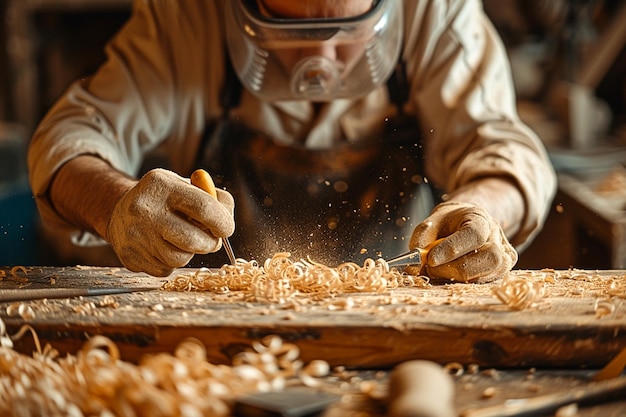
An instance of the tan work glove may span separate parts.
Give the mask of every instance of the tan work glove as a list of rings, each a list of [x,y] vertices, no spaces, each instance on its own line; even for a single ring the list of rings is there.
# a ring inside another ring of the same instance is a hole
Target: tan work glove
[[[518,254],[506,237],[501,227],[486,210],[471,204],[455,202],[446,202],[436,206],[431,215],[415,228],[410,241],[410,248],[424,248],[436,239],[445,238],[433,247],[427,256],[425,268],[426,273],[432,280],[445,280],[465,282],[485,283],[502,278],[511,270],[518,260]],[[413,267],[408,267],[407,272],[413,274],[420,273]]]
[[[150,171],[116,203],[109,221],[106,238],[125,267],[134,272],[142,271],[154,276],[168,276],[175,268],[185,266],[196,253],[204,254],[221,249],[221,237],[227,237],[233,233],[235,226],[233,214],[234,208],[233,198],[227,191],[217,190],[218,201],[206,192],[192,185],[189,180],[165,169],[155,169]]]

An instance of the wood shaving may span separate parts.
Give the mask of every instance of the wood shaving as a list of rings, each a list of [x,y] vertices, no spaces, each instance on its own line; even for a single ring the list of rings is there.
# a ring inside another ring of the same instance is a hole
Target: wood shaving
[[[559,408],[557,410],[555,413],[555,417],[574,417],[579,415],[578,413],[579,409],[577,404],[573,403],[573,404],[566,405]]]
[[[82,303],[76,304],[72,306],[71,305],[71,310],[75,313],[83,316],[92,315],[95,310],[97,310],[97,307],[95,303],[91,301],[83,301]]]
[[[101,301],[99,302],[99,306],[102,307],[118,308],[119,307],[119,303],[115,298],[110,295],[107,295],[102,297]]]
[[[542,390],[542,386],[538,384],[532,383],[531,383],[526,388],[528,392],[534,393],[538,393]]]
[[[493,287],[492,291],[500,301],[514,309],[518,310],[522,310],[535,304],[538,300],[544,296],[543,286],[541,283],[528,280],[522,277],[514,277],[509,275],[497,286]]]
[[[470,375],[475,375],[479,373],[480,369],[479,365],[477,364],[468,364],[466,373]]]
[[[598,318],[610,315],[615,311],[615,305],[609,300],[597,299],[594,304],[594,309],[595,313]]]
[[[496,380],[500,379],[500,375],[499,371],[493,368],[489,368],[491,369],[487,369],[481,372],[481,376],[482,375],[486,377],[492,378]]]
[[[22,303],[18,302],[14,302],[14,303],[9,304],[6,309],[6,312],[9,317],[11,317],[15,316],[19,314],[18,311],[19,308]]]
[[[13,343],[12,339],[8,336],[6,328],[4,321],[0,319],[0,348],[13,348]]]
[[[348,310],[352,309],[355,305],[355,302],[353,298],[349,297],[342,299],[338,299],[329,303],[327,306],[328,309],[332,311],[341,310]]]
[[[21,303],[18,309],[18,313],[22,319],[27,320],[31,320],[36,317],[34,311],[30,305],[28,305]]]
[[[327,361],[321,360],[312,360],[303,370],[303,372],[313,377],[322,377],[327,376],[330,372],[330,367]]]
[[[413,287],[426,288],[430,285],[427,277],[407,275],[389,267],[383,259],[366,259],[362,267],[352,263],[344,263],[334,268],[309,260],[293,261],[288,252],[276,253],[261,266],[257,262],[238,259],[236,265],[224,265],[216,272],[206,268],[202,268],[192,273],[182,273],[162,285],[162,289],[172,291],[208,291],[219,294],[224,294],[235,291],[243,292],[252,301],[284,304],[301,294],[316,299],[321,299],[341,294],[361,292],[381,293],[401,287]]]
[[[497,393],[497,389],[494,387],[488,387],[482,392],[481,397],[483,399],[489,399],[494,397]]]
[[[248,393],[280,389],[296,385],[320,386],[319,377],[327,375],[330,369],[326,361],[314,361],[305,366],[298,360],[299,350],[295,345],[285,343],[277,336],[266,337],[238,355],[231,366],[213,364],[208,361],[205,346],[197,339],[186,339],[177,346],[173,354],[166,353],[146,354],[137,365],[122,360],[117,345],[105,336],[92,336],[75,356],[71,355],[62,358],[48,344],[42,351],[34,329],[24,326],[12,339],[18,339],[28,332],[32,333],[37,350],[32,357],[13,351],[11,337],[7,336],[4,322],[0,322],[0,416],[137,416],[163,417],[176,416],[229,416],[234,398]]]
[[[10,317],[15,316],[19,316],[25,320],[31,320],[35,318],[35,313],[33,309],[30,304],[20,302],[16,302],[10,304],[6,309],[7,315]]]
[[[28,275],[26,267],[22,266],[14,266],[11,270],[10,272],[12,277],[16,280],[20,282],[28,282],[27,273]],[[20,275],[23,274],[23,276]]]
[[[464,369],[463,365],[457,362],[452,362],[450,363],[449,363],[444,366],[444,370],[451,375],[457,377],[463,375],[464,371]]]
[[[26,267],[22,266],[13,266],[10,270],[8,276],[5,270],[0,270],[0,281],[6,278],[6,279],[14,281],[21,283],[27,283],[28,281],[27,275],[27,271]]]
[[[492,293],[499,301],[513,309],[522,310],[540,305],[549,308],[546,302],[553,298],[559,297],[576,298],[596,298],[592,308],[597,317],[614,314],[617,308],[615,299],[626,299],[626,274],[605,274],[573,269],[558,271],[550,269],[535,271],[513,271],[499,283],[489,287]]]

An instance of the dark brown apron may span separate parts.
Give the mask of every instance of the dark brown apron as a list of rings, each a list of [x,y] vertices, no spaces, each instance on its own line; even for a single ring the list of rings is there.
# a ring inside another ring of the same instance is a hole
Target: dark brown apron
[[[421,132],[414,118],[403,116],[389,119],[383,132],[375,137],[322,150],[280,145],[271,139],[252,131],[226,116],[208,129],[208,135],[199,165],[210,171],[217,185],[231,192],[235,199],[236,230],[230,241],[237,256],[262,262],[276,252],[289,251],[294,259],[307,258],[333,266],[349,260],[360,264],[365,258],[390,257],[406,250],[413,228],[429,214],[434,204],[432,189],[423,179]],[[219,266],[228,261],[223,250],[215,254],[195,257],[191,266]]]

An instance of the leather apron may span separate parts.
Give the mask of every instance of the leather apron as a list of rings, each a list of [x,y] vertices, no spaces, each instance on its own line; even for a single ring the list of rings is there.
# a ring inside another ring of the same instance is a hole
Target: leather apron
[[[209,128],[199,164],[212,175],[217,186],[225,188],[234,195],[236,230],[230,240],[237,257],[261,262],[278,252],[289,251],[294,259],[309,259],[332,266],[349,261],[361,264],[366,258],[389,257],[407,250],[413,228],[428,215],[434,205],[433,191],[423,176],[421,132],[415,118],[402,114],[387,121],[383,132],[374,137],[321,150],[281,145],[269,138],[248,129],[229,117],[227,111],[224,117]],[[191,266],[218,266],[229,262],[223,250],[213,254],[195,257]],[[399,91],[409,91],[406,87],[389,88],[392,101]],[[389,82],[398,83],[395,74]]]

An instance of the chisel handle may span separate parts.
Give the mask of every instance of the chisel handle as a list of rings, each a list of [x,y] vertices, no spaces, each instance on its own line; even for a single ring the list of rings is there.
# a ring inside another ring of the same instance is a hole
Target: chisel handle
[[[201,189],[206,192],[210,195],[217,200],[217,191],[213,180],[209,174],[205,170],[201,169],[197,169],[192,173],[190,178],[191,184]],[[229,259],[232,265],[236,265],[236,258],[233,250],[229,240],[226,236],[222,240]]]

